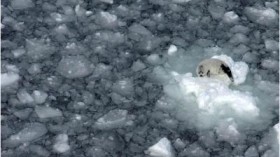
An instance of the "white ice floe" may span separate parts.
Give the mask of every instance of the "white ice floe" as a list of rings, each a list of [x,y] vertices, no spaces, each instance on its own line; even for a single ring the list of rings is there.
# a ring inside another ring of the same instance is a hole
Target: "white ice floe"
[[[165,137],[164,138],[160,139],[157,143],[150,147],[149,146],[148,150],[145,152],[149,155],[153,157],[174,157],[174,151],[172,146],[169,140]]]

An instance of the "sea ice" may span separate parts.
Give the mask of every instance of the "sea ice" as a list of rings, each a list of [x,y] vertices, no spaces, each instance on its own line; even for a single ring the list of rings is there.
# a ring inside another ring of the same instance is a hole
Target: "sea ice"
[[[32,94],[33,100],[34,98],[35,103],[40,104],[44,103],[46,100],[48,96],[48,94],[46,92],[38,90],[34,90]]]
[[[142,60],[138,60],[134,62],[131,68],[132,68],[133,71],[138,71],[142,70],[146,68],[146,65],[142,62],[140,61]]]
[[[228,11],[230,12],[226,12],[223,17],[223,21],[226,23],[230,24],[234,24],[238,23],[239,19],[239,16],[233,11]]]
[[[57,136],[55,140],[55,145],[54,143],[53,148],[56,152],[60,153],[64,153],[70,150],[70,147],[68,143],[68,135],[66,134],[61,134],[57,135]]]
[[[15,147],[21,144],[33,141],[34,140],[39,138],[47,133],[47,129],[44,124],[38,123],[28,123],[22,130],[15,134],[10,136],[9,138],[3,141],[3,145],[6,147]]]
[[[49,57],[49,56],[55,52],[55,47],[50,44],[50,40],[49,39],[43,40],[45,39],[38,39],[34,38],[36,39],[26,39],[26,41],[27,55],[32,59],[36,61],[43,59],[45,59]]]
[[[279,42],[271,39],[265,39],[265,48],[269,51],[278,51],[279,47]]]
[[[20,78],[20,77],[17,73],[9,72],[7,73],[1,73],[1,87],[4,87],[12,85],[16,83],[17,83]]]
[[[132,80],[127,78],[127,79],[118,80],[118,81],[113,84],[112,89],[115,92],[123,96],[128,96],[128,97],[133,95],[134,93],[133,81]]]
[[[57,71],[63,76],[70,79],[79,78],[87,76],[92,73],[93,69],[93,66],[88,59],[87,59],[83,56],[65,56],[67,57],[63,57],[61,61],[59,63],[57,67]]]
[[[26,9],[34,6],[34,2],[33,4],[32,0],[12,0],[11,3],[12,8],[20,10]]]
[[[119,128],[124,126],[127,125],[128,121],[129,121],[128,117],[127,110],[115,109],[110,111],[101,117],[95,122],[95,126],[100,129],[103,130],[111,130],[109,129]]]
[[[46,118],[60,117],[62,116],[62,112],[58,109],[53,108],[45,106],[37,106],[36,108],[35,106],[35,111],[39,118],[43,118],[41,119]]]
[[[257,149],[256,146],[252,146],[250,147],[246,150],[246,151],[244,155],[246,157],[259,157],[259,154]]]
[[[30,104],[34,102],[34,100],[32,96],[25,90],[27,89],[20,89],[17,93],[17,97],[22,104]]]
[[[97,15],[96,19],[96,23],[100,25],[105,28],[113,28],[117,26],[118,24],[117,16],[112,14],[108,12],[104,12],[102,11]]]
[[[161,138],[157,143],[150,147],[149,146],[148,150],[145,152],[149,155],[153,157],[174,157],[175,155],[174,156],[174,151],[170,141],[165,137],[163,138]]]
[[[257,7],[246,7],[244,10],[245,15],[252,21],[256,23],[270,27],[274,27],[278,22],[278,18],[279,16],[277,12],[271,8]]]

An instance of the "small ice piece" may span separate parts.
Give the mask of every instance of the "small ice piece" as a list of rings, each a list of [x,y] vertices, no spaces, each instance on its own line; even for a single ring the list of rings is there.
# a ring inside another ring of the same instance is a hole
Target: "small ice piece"
[[[38,155],[38,156],[45,157],[49,157],[50,156],[50,152],[46,149],[43,147],[39,145],[30,145],[29,147],[30,151]]]
[[[262,59],[261,66],[266,69],[270,69],[273,70],[278,71],[279,67],[279,62],[277,60],[269,59],[264,59],[263,61]]]
[[[127,110],[117,109],[115,109],[110,111],[101,117],[95,122],[95,126],[99,129],[104,130],[108,130],[118,128],[125,126],[128,119],[127,119],[128,117]]]
[[[233,11],[228,11],[230,12],[226,12],[223,17],[223,21],[226,23],[230,24],[234,24],[238,23],[239,19],[239,16]]]
[[[48,96],[48,94],[46,92],[37,90],[34,90],[32,94],[33,100],[34,98],[35,103],[40,104],[44,103],[46,100]]]
[[[63,76],[70,79],[79,78],[87,76],[92,73],[93,69],[91,64],[90,61],[83,56],[65,56],[67,57],[63,57],[61,61],[59,63],[57,69],[58,72]]]
[[[214,19],[221,19],[223,17],[225,10],[225,8],[216,4],[211,4],[208,6],[208,10],[213,18]]]
[[[165,137],[163,138],[161,138],[157,143],[150,147],[149,147],[147,151],[145,151],[145,153],[153,157],[174,157],[175,155],[174,156],[174,151],[170,141]]]
[[[53,148],[56,152],[60,153],[64,153],[70,150],[70,147],[68,143],[68,135],[66,134],[60,134],[56,137],[55,141],[55,145],[54,143]]]
[[[170,45],[170,46],[167,53],[169,54],[167,55],[174,55],[177,51],[178,50],[176,46],[174,45]]]
[[[259,154],[257,149],[256,146],[252,146],[250,147],[246,150],[246,151],[244,155],[246,157],[259,157]]]
[[[138,61],[134,62],[131,68],[132,68],[132,70],[136,72],[142,70],[146,68],[145,64],[140,60],[136,60]]]
[[[35,106],[35,111],[39,118],[43,119],[46,118],[60,117],[62,116],[62,112],[58,109],[53,108],[46,106],[37,106],[36,108]]]
[[[246,44],[249,40],[246,35],[239,33],[237,33],[233,35],[229,41],[229,43],[236,45],[240,44],[241,43]]]
[[[27,70],[29,73],[30,74],[35,75],[33,74],[37,74],[41,72],[41,65],[37,63],[35,63],[31,65]]]
[[[134,92],[133,81],[131,79],[125,78],[127,79],[123,79],[118,81],[113,84],[112,89],[115,92],[123,96],[130,96],[134,94]]]
[[[181,152],[183,156],[198,157],[210,157],[210,154],[206,151],[199,145],[196,143],[194,143],[192,144],[184,150]]]
[[[253,22],[270,27],[273,27],[278,24],[278,18],[279,16],[277,12],[271,8],[257,7],[246,7],[244,10],[245,15],[249,18],[248,19],[252,21]]]
[[[178,4],[182,3],[186,3],[192,1],[190,0],[171,0],[175,3],[180,3]]]
[[[14,9],[21,10],[29,8],[34,6],[34,2],[33,4],[32,0],[12,0],[11,3],[12,8]]]
[[[179,150],[183,150],[186,146],[186,143],[185,143],[179,138],[177,138],[174,143],[174,145],[175,149],[181,151]]]
[[[78,4],[78,5],[75,6],[75,12],[78,17],[81,17],[85,15],[86,14],[86,10]]]
[[[1,73],[1,87],[4,87],[12,85],[16,83],[17,83],[20,78],[18,74],[17,73],[9,72],[7,73]]]
[[[112,0],[98,0],[101,2],[109,4],[113,4],[115,2]]]
[[[277,41],[270,39],[266,39],[265,42],[265,46],[266,50],[271,51],[278,51],[279,47],[279,43]]]
[[[117,26],[118,24],[117,16],[113,14],[111,14],[108,12],[101,11],[97,16],[96,19],[96,23],[106,28],[113,28]]]
[[[95,33],[95,36],[96,40],[99,40],[106,43],[110,44],[110,46],[120,45],[121,44],[125,41],[125,37],[123,33],[122,35],[120,32],[102,31],[100,32]]]
[[[12,52],[15,58],[18,58],[26,53],[25,49],[21,48],[17,48],[19,49],[12,50]]]
[[[27,55],[32,59],[36,61],[47,58],[52,54],[55,52],[55,47],[51,46],[50,43],[49,38],[48,40],[38,39],[34,38],[36,39],[27,39],[26,41]]]
[[[161,59],[158,54],[152,54],[148,56],[147,57],[147,61],[152,65],[156,65],[160,64],[162,60]]]
[[[21,144],[33,141],[34,140],[39,138],[47,133],[47,129],[44,124],[38,123],[28,123],[22,130],[15,134],[10,136],[9,138],[3,141],[3,145],[6,147],[15,147],[20,145]]]
[[[232,144],[239,142],[244,138],[241,133],[240,134],[237,128],[237,125],[232,118],[229,118],[225,120],[221,122],[220,122],[219,126],[216,129],[216,133],[218,137],[219,140],[226,141]]]
[[[34,100],[32,96],[24,89],[20,89],[17,93],[17,96],[19,100],[22,104],[29,104],[34,102]]]
[[[20,110],[14,112],[13,114],[20,119],[25,120],[23,119],[27,119],[33,110],[31,108],[28,108]]]
[[[147,29],[143,26],[139,24],[135,24],[137,23],[133,24],[133,25],[129,27],[129,31],[132,33],[141,34],[139,35],[148,36],[152,36],[152,33]]]

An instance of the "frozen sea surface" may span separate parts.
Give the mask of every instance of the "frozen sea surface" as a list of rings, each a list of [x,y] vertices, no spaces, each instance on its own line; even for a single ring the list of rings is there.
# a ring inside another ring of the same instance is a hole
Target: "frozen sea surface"
[[[279,7],[278,0],[106,0],[1,0],[1,7],[1,135],[1,156],[6,157],[51,157],[55,156],[70,157],[232,157],[279,157],[279,151]],[[220,59],[227,63],[231,69],[235,82],[229,85],[214,79],[196,77],[195,71],[197,66],[201,61],[212,57]]]

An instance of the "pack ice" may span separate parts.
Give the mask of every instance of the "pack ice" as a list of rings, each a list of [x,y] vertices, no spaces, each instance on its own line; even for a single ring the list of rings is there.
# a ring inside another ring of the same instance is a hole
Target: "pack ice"
[[[212,58],[220,59],[229,65],[234,79],[234,85],[230,86],[223,82],[223,81],[211,78],[203,78],[194,76],[190,73],[180,74],[174,71],[171,71],[169,76],[172,80],[164,85],[164,92],[169,97],[162,97],[157,103],[157,108],[169,111],[175,115],[178,119],[188,123],[188,127],[192,126],[198,129],[207,129],[214,128],[216,131],[221,133],[220,137],[224,140],[232,141],[232,139],[226,137],[222,133],[231,133],[237,139],[242,138],[238,130],[243,126],[248,124],[255,123],[257,118],[259,117],[260,111],[256,104],[258,100],[254,97],[252,93],[231,89],[236,87],[236,86],[245,82],[248,71],[248,67],[246,63],[242,62],[234,62],[229,56],[223,55],[218,56],[213,56]]]

